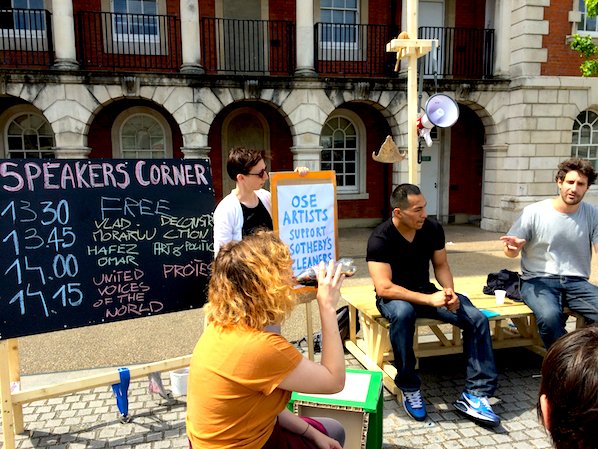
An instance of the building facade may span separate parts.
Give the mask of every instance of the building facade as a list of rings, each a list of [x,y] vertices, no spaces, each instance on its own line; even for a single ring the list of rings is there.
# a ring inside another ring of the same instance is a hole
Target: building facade
[[[240,145],[265,149],[271,156],[270,171],[290,170],[295,166],[336,171],[340,225],[374,225],[390,214],[388,199],[393,187],[408,180],[407,160],[393,164],[377,163],[371,156],[390,134],[401,149],[407,142],[406,74],[401,65],[395,72],[396,55],[385,51],[385,45],[400,32],[407,4],[388,0],[6,0],[0,15],[0,153],[7,158],[53,157],[58,158],[210,158],[217,201],[233,187],[223,168],[229,149]],[[436,66],[430,54],[425,58],[422,103],[435,92],[446,93],[458,102],[461,116],[452,128],[433,130],[433,147],[423,147],[418,180],[428,202],[428,213],[443,222],[474,222],[489,230],[506,231],[524,205],[555,195],[556,164],[572,154],[595,161],[598,157],[598,82],[579,74],[580,57],[568,47],[574,32],[597,34],[596,23],[585,16],[583,0],[419,0],[419,37],[440,40]],[[598,195],[592,188],[586,199],[598,205]]]

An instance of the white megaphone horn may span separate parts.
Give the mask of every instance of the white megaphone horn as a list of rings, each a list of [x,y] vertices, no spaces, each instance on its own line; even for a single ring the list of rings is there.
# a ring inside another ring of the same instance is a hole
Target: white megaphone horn
[[[424,138],[428,147],[432,147],[432,140],[430,134],[430,130],[435,126],[442,128],[452,127],[459,117],[459,109],[457,103],[450,97],[444,94],[437,93],[431,96],[427,101],[425,107],[425,115],[417,119],[417,124],[418,134]]]

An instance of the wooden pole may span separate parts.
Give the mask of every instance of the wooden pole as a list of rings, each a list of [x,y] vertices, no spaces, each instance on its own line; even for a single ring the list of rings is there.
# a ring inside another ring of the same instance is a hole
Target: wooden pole
[[[20,382],[20,368],[18,348],[18,339],[8,339],[10,382],[19,382],[19,388],[22,388]],[[13,418],[15,434],[23,433],[24,427],[22,408],[22,404],[14,405],[13,403]]]
[[[417,151],[418,137],[415,123],[417,118],[417,65],[418,53],[415,48],[410,48],[408,54],[407,90],[408,126],[408,157],[409,183],[418,185],[418,176]],[[417,24],[417,9],[418,7],[417,0],[408,0],[407,7],[407,31],[411,39],[417,39]]]
[[[0,393],[1,407],[2,425],[4,444],[4,449],[15,449],[15,434],[13,420],[13,407],[10,383],[9,352],[9,344],[7,340],[0,340]]]

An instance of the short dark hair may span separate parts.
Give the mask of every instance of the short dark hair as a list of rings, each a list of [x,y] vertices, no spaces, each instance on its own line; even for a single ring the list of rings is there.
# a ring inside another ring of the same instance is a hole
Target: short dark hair
[[[421,191],[418,186],[411,184],[405,183],[407,184],[402,184],[396,187],[391,196],[390,203],[392,209],[398,208],[404,210],[408,208],[410,204],[408,197],[410,195],[421,195]]]
[[[270,159],[266,154],[265,150],[255,150],[243,147],[237,147],[230,151],[227,161],[227,173],[232,180],[237,181],[237,176],[240,174],[248,174],[250,170],[262,160],[266,161],[266,160]]]
[[[568,173],[572,171],[576,171],[583,176],[587,177],[588,181],[588,186],[593,185],[598,175],[595,170],[591,162],[587,160],[574,157],[565,160],[558,165],[558,171],[556,177],[556,181],[563,181]]]
[[[542,365],[542,377],[540,395],[546,395],[549,408],[547,419],[554,444],[557,449],[594,449],[598,447],[598,326],[594,325],[572,331],[559,339],[549,348]],[[542,421],[542,411],[538,403],[538,415]]]

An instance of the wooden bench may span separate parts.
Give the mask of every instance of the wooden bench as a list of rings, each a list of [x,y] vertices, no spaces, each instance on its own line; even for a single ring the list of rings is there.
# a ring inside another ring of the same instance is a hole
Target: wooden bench
[[[376,306],[375,294],[373,285],[342,288],[341,295],[349,304],[350,324],[350,335],[344,346],[366,369],[382,371],[384,384],[390,392],[396,395],[398,390],[393,381],[397,373],[392,361],[394,360],[388,332],[389,321],[382,317]],[[546,352],[539,336],[533,312],[524,304],[506,298],[504,305],[497,305],[493,296],[483,294],[482,290],[487,278],[483,277],[455,278],[455,289],[458,293],[465,294],[477,308],[499,314],[489,318],[494,349],[517,347],[525,347],[543,356]],[[418,318],[416,322],[416,328],[414,340],[414,350],[416,358],[459,353],[463,352],[460,328],[434,319]],[[356,335],[357,311],[361,312],[359,316],[363,337],[358,339]],[[586,321],[579,315],[566,310],[570,314],[577,318],[576,327],[582,327]],[[422,336],[420,331],[423,326],[429,327],[433,334]],[[451,330],[445,333],[439,326],[447,327]]]

